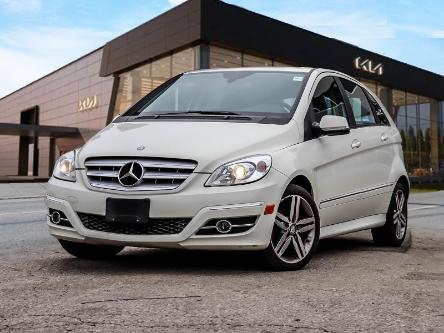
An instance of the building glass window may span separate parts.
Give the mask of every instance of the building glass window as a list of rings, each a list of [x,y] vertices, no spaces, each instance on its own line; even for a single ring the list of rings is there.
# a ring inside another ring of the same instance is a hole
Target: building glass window
[[[376,82],[360,79],[359,81],[363,84],[370,90],[374,93],[377,94],[377,86]]]
[[[173,76],[186,71],[197,69],[197,63],[199,47],[193,47],[174,53],[173,54],[156,60],[119,75],[119,85],[117,93],[115,107],[113,111],[113,117],[123,113],[140,99]]]
[[[198,53],[195,48],[189,48],[182,51],[172,54],[172,76],[174,76],[190,70],[198,68],[197,62],[198,58]]]
[[[389,112],[393,119],[394,119],[394,115],[391,113],[392,109],[391,90],[391,88],[378,84],[377,87],[377,95],[388,112]]]
[[[273,64],[271,64],[275,67],[292,67],[296,65],[292,65],[284,62],[280,62],[275,60],[273,60]]]
[[[272,59],[264,58],[259,57],[248,54],[243,54],[243,67],[267,67],[272,66]]]
[[[242,56],[241,52],[226,49],[214,46],[210,46],[210,68],[225,68],[242,67]]]
[[[420,168],[426,169],[423,172],[433,173],[433,170],[431,162],[432,126],[431,125],[431,106],[430,101],[428,98],[420,96],[419,101],[418,112],[419,110],[418,137],[419,163]]]
[[[439,103],[438,118],[438,136],[439,158],[439,166],[438,164],[439,174],[444,177],[444,101],[443,101]]]
[[[405,156],[405,160],[407,167],[408,171],[413,175],[419,175],[420,171],[418,170],[419,166],[418,133],[417,104],[418,100],[416,95],[407,92],[406,97],[406,121],[407,119],[406,128],[406,144],[404,152]]]

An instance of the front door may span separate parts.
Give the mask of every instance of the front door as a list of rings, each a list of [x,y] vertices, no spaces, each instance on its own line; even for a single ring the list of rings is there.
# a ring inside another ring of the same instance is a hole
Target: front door
[[[356,218],[358,213],[354,206],[354,202],[360,199],[361,182],[362,174],[359,168],[359,148],[356,144],[359,140],[357,130],[352,128],[349,134],[341,135],[315,137],[305,141],[309,151],[317,152],[311,157],[314,168],[314,174],[319,205],[321,222],[322,226],[343,222]],[[333,77],[324,75],[319,80],[313,94],[310,111],[314,121],[319,122],[324,115],[333,115],[345,117],[350,125],[350,118],[345,105],[344,99],[337,82]]]

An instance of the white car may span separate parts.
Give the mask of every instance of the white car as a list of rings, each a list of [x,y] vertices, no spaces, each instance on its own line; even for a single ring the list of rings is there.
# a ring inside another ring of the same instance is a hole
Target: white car
[[[176,76],[150,93],[91,139],[81,148],[63,155],[57,162],[49,186],[46,201],[49,211],[47,223],[51,234],[56,237],[67,252],[80,258],[99,259],[115,255],[126,246],[157,248],[173,248],[215,250],[260,250],[265,261],[272,269],[297,269],[303,267],[313,255],[320,239],[371,228],[375,243],[399,247],[406,236],[409,183],[403,160],[400,134],[378,97],[353,78],[333,70],[302,68],[238,68],[194,71]]]

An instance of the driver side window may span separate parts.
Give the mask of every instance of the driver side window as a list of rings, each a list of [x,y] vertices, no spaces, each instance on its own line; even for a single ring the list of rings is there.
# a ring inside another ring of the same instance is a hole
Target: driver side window
[[[320,122],[320,121],[324,115],[332,115],[339,116],[343,117],[347,119],[347,114],[345,104],[341,94],[340,89],[337,84],[333,77],[325,77],[319,82],[312,99],[312,104],[314,116],[316,122]]]

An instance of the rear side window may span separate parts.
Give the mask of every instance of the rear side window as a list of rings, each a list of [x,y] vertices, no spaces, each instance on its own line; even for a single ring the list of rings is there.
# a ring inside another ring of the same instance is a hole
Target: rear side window
[[[367,94],[368,97],[370,102],[373,106],[377,119],[381,125],[390,125],[390,124],[382,108],[379,104],[373,97],[371,94]]]
[[[342,84],[346,95],[349,100],[353,113],[355,120],[356,126],[367,126],[376,125],[376,121],[372,111],[372,108],[368,100],[366,95],[361,87],[354,83],[346,79],[340,78]]]
[[[341,116],[347,119],[347,114],[345,104],[340,90],[335,80],[331,77],[324,77],[319,83],[316,89],[312,100],[312,104],[314,113],[315,121],[319,123],[324,115],[330,115]]]

